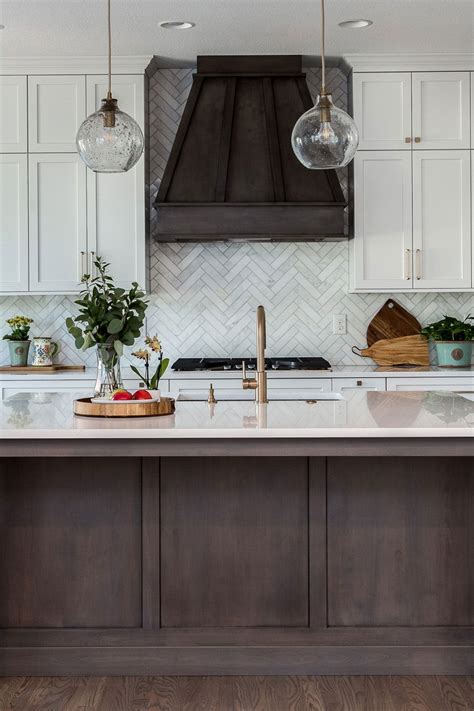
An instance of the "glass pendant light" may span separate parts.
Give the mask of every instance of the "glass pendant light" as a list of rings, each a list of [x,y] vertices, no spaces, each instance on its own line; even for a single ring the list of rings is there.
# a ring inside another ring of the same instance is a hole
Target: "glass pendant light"
[[[322,84],[316,105],[302,115],[295,124],[291,137],[292,147],[296,156],[304,166],[310,169],[330,169],[344,167],[353,159],[358,145],[359,139],[357,128],[353,120],[347,113],[333,105],[331,96],[326,87],[325,56],[325,11],[324,0],[321,0],[322,28]]]
[[[111,82],[111,15],[110,0],[108,0],[108,92],[99,110],[87,117],[80,127],[76,139],[76,143],[79,155],[88,167],[95,172],[112,173],[126,172],[132,168],[138,161],[143,151],[144,142],[142,130],[133,118],[118,108],[117,100],[112,97]]]

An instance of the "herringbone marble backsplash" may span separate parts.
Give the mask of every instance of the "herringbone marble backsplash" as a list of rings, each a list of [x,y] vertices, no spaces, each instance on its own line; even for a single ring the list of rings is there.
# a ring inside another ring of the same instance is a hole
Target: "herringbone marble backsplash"
[[[149,333],[158,333],[168,356],[247,356],[255,353],[255,307],[262,302],[267,309],[268,355],[323,355],[335,365],[347,365],[367,363],[351,353],[351,345],[364,346],[368,321],[389,296],[376,294],[356,295],[348,293],[348,243],[248,243],[174,244],[152,244],[150,251],[150,303],[146,327]],[[150,183],[148,191],[151,224],[156,217],[151,207],[189,91],[192,71],[188,69],[165,69],[155,73],[150,86]],[[63,362],[95,364],[94,352],[78,353],[64,326],[65,318],[75,312],[74,297],[49,296],[33,297],[0,297],[0,317],[2,321],[18,312],[35,318],[32,334],[50,335],[61,341]],[[394,297],[423,323],[439,318],[446,313],[460,317],[474,312],[474,294],[399,294]],[[332,68],[329,78],[336,102],[343,107],[346,101],[346,87],[343,74]],[[348,333],[344,336],[332,336],[332,314],[347,314]],[[310,89],[315,93],[319,82],[318,71],[307,70]],[[5,342],[0,341],[0,360],[5,363],[8,358]],[[346,175],[342,172],[341,181],[345,187]]]

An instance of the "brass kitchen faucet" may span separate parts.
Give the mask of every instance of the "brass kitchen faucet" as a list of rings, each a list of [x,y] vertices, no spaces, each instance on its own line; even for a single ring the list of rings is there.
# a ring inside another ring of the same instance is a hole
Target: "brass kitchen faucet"
[[[255,396],[256,403],[267,403],[267,375],[265,367],[266,331],[266,323],[265,310],[263,306],[259,304],[256,314],[256,335],[257,357],[257,363],[256,378],[247,378],[245,361],[242,361],[242,385],[243,389],[252,389],[256,391]]]

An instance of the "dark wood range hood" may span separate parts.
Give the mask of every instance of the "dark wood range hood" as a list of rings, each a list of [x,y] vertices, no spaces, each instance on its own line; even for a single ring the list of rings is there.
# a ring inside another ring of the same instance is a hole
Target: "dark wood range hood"
[[[313,104],[302,68],[302,56],[202,56],[197,58],[197,71],[155,203],[159,215],[153,237],[160,241],[247,239],[262,240],[296,240],[307,241],[344,239],[344,210],[346,203],[335,170],[311,171],[302,166],[293,153],[290,140],[293,127],[299,116]]]

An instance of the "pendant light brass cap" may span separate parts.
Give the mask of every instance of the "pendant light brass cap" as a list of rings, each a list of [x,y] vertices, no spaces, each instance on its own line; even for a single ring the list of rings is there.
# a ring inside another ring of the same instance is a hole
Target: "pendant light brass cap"
[[[111,92],[108,92],[107,97],[102,99],[101,110],[104,115],[104,127],[109,128],[113,128],[115,125],[115,113],[118,109],[118,104],[117,99],[113,99]]]
[[[325,122],[329,123],[331,120],[331,103],[330,92],[329,94],[323,86],[320,91],[318,105],[320,110],[321,122]]]

